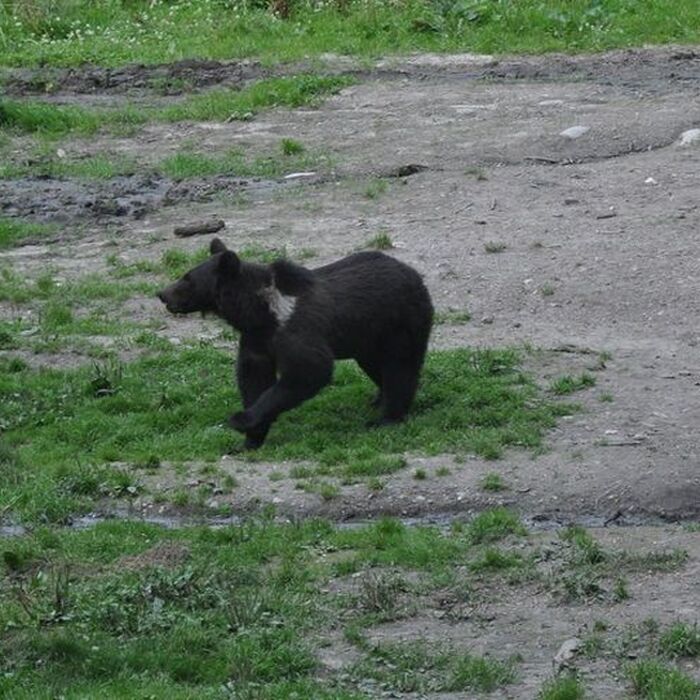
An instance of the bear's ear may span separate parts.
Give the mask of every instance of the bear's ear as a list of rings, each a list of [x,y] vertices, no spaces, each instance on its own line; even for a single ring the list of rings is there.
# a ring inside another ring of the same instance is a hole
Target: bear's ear
[[[236,277],[240,269],[241,262],[237,255],[232,251],[228,250],[224,250],[218,263],[218,271],[222,274],[229,277]]]
[[[210,243],[210,254],[214,255],[215,254],[225,252],[227,249],[224,243],[216,236]]]

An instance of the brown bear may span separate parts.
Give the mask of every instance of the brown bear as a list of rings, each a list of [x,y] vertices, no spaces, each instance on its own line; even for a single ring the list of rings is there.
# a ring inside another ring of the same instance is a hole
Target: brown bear
[[[361,252],[312,270],[281,259],[269,265],[244,262],[217,237],[210,244],[211,257],[157,295],[172,313],[214,312],[240,332],[237,378],[244,409],[232,415],[228,424],[246,435],[246,448],[260,447],[276,417],[315,395],[331,381],[334,359],[354,359],[380,390],[375,403],[381,408],[380,425],[403,420],[414,398],[432,324],[433,308],[429,294],[420,276],[413,268],[381,252]]]

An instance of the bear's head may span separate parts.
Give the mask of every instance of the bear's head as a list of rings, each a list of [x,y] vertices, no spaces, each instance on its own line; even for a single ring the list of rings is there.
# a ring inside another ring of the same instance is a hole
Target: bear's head
[[[214,312],[240,330],[267,325],[273,320],[265,292],[272,286],[272,272],[268,266],[244,262],[219,239],[214,237],[210,245],[211,256],[204,262],[189,271],[174,283],[156,294],[170,312],[178,314]]]

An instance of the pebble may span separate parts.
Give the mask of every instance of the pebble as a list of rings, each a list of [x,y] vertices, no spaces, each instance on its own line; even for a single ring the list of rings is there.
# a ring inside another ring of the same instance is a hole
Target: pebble
[[[567,138],[574,139],[578,138],[590,130],[590,127],[580,125],[576,125],[569,128],[561,132],[560,135]]]

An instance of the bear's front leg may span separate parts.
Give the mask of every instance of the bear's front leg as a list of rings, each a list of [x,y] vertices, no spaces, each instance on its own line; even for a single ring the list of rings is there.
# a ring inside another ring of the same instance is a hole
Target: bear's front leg
[[[269,353],[265,351],[265,338],[256,338],[248,334],[243,334],[240,339],[238,358],[236,368],[237,382],[245,410],[251,407],[264,391],[273,386],[276,380],[276,368],[274,357]],[[235,429],[246,434],[245,449],[256,449],[263,444],[269,430],[270,424],[253,426],[249,418],[245,417],[246,411],[235,413],[229,420],[229,425]]]
[[[286,351],[280,361],[281,375],[279,380],[271,387],[262,393],[256,402],[244,411],[234,414],[229,421],[231,427],[248,435],[266,434],[271,424],[282,412],[292,409],[316,394],[331,381],[332,376],[333,358],[329,351],[317,346],[299,348],[298,344],[291,344],[296,352]]]

